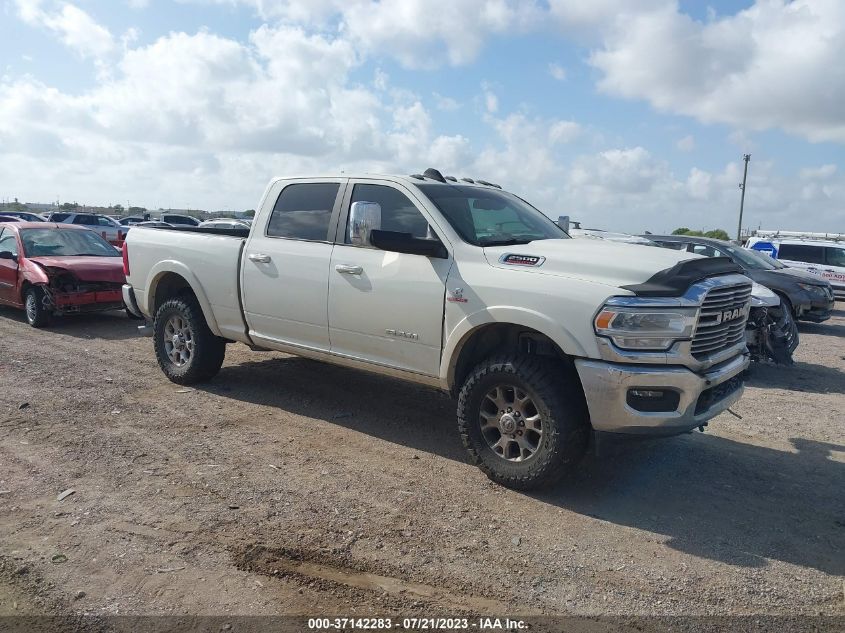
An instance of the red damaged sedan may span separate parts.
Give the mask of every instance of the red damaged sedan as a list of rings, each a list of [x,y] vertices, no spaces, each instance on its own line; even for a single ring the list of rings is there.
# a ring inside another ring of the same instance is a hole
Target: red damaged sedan
[[[125,281],[121,253],[93,231],[71,225],[36,222],[0,223],[0,303],[25,309],[28,323],[35,328],[45,326],[53,315],[123,309],[121,286]]]

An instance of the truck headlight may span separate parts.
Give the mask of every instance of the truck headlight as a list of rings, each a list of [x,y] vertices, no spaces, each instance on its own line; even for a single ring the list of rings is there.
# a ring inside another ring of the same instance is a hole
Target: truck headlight
[[[596,335],[608,337],[620,348],[632,350],[644,350],[662,351],[671,347],[675,341],[691,338],[696,323],[696,310],[680,308],[657,309],[605,306],[595,318],[594,324]]]

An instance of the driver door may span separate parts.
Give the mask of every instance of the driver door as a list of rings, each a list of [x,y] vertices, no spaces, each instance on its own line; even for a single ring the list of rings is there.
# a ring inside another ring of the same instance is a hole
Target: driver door
[[[381,206],[381,226],[383,230],[411,233],[413,237],[428,238],[435,236],[426,216],[413,201],[410,193],[389,182],[374,180],[356,180],[350,182],[344,197],[336,241],[329,271],[329,336],[333,353],[429,376],[438,376],[440,364],[446,281],[452,262],[451,252],[446,259],[380,250],[374,247],[353,245],[349,233],[349,210],[353,202],[375,202]]]

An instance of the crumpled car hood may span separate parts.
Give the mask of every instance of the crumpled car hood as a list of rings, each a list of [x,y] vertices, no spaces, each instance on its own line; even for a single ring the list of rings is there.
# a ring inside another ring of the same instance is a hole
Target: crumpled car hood
[[[67,270],[76,276],[80,281],[93,282],[103,282],[124,283],[125,279],[121,257],[73,256],[53,257],[43,256],[41,257],[28,257],[29,261],[36,263],[43,267]]]
[[[615,287],[642,284],[657,273],[673,266],[681,261],[700,258],[699,255],[663,248],[621,243],[595,239],[555,239],[537,241],[522,245],[484,247],[484,252],[489,264],[495,267],[511,269],[521,269],[525,272],[561,276],[589,280]],[[500,258],[510,254],[544,258],[541,264],[534,266],[504,263]]]

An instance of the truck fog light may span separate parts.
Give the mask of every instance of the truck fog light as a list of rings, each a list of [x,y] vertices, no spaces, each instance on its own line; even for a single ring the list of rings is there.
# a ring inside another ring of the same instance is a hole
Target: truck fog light
[[[663,351],[671,347],[675,340],[674,338],[650,338],[613,336],[612,340],[619,348],[634,350],[652,350]]]
[[[627,405],[638,411],[645,412],[673,412],[677,410],[680,399],[680,393],[674,390],[668,389],[658,389],[632,388],[627,391],[626,398]]]

